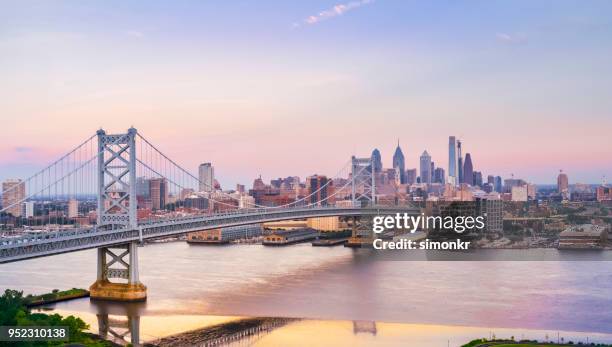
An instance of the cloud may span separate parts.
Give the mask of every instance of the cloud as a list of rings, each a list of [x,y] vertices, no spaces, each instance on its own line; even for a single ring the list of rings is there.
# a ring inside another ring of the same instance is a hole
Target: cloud
[[[525,35],[521,33],[510,34],[506,33],[497,33],[496,36],[497,40],[504,43],[511,44],[518,44],[523,43],[527,41],[527,39]]]
[[[29,147],[19,146],[14,148],[14,151],[18,153],[24,153],[33,151],[34,149],[33,147]]]
[[[344,14],[352,10],[369,4],[374,2],[376,0],[359,0],[357,1],[352,1],[347,3],[334,5],[334,6],[326,10],[324,10],[315,15],[309,16],[299,22],[293,24],[294,29],[303,25],[313,25],[318,23]]]

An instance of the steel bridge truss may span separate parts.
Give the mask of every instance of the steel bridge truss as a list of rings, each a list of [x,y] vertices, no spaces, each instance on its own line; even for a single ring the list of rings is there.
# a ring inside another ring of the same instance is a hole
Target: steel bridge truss
[[[136,177],[136,147],[135,143],[136,129],[130,128],[126,134],[112,135],[107,135],[103,129],[97,132],[98,140],[98,226],[103,227],[117,228],[137,225],[137,207],[135,187]]]

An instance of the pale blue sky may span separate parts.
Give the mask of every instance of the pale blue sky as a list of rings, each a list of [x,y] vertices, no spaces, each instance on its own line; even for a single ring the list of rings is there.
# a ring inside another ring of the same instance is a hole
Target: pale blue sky
[[[195,169],[199,162],[212,161],[224,187],[239,181],[249,184],[259,172],[267,179],[279,176],[332,173],[353,154],[368,155],[375,146],[381,150],[385,166],[389,166],[396,140],[400,138],[409,168],[417,166],[420,153],[426,148],[436,162],[447,166],[447,135],[462,137],[478,171],[508,177],[511,173],[537,183],[552,183],[561,167],[569,174],[571,182],[600,182],[603,175],[612,176],[612,17],[611,1],[373,1],[205,1],[0,1],[0,119],[5,136],[0,139],[0,178],[23,176],[69,149],[100,127],[119,132],[133,125],[182,164]]]

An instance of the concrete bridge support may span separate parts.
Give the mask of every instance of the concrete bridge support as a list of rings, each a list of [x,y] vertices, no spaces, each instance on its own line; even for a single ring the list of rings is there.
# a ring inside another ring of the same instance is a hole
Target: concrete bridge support
[[[351,224],[352,234],[348,241],[345,245],[348,247],[353,247],[357,248],[364,247],[371,247],[374,237],[373,238],[372,221],[372,217],[356,216],[352,217]]]
[[[132,242],[128,244],[98,249],[97,266],[97,279],[95,283],[90,286],[90,298],[95,299],[123,301],[141,301],[146,300],[146,287],[139,281],[138,264],[138,246],[137,242]],[[110,282],[111,277],[126,280],[128,283],[120,283]]]

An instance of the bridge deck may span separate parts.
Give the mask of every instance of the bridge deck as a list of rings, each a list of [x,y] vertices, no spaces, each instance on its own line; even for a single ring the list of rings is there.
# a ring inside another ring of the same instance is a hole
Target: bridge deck
[[[105,247],[131,242],[173,236],[191,232],[226,227],[277,221],[308,218],[339,216],[369,216],[393,214],[400,212],[419,214],[418,209],[411,207],[388,206],[352,207],[338,207],[334,206],[324,207],[319,206],[312,208],[264,209],[242,210],[211,215],[199,215],[170,219],[150,221],[139,224],[137,228],[125,228],[113,230],[100,230],[95,227],[68,231],[42,233],[15,238],[6,238],[0,239],[0,263],[4,263],[94,248]]]

